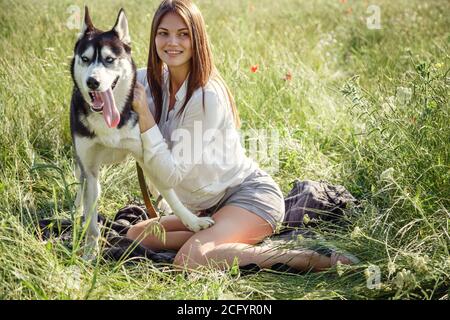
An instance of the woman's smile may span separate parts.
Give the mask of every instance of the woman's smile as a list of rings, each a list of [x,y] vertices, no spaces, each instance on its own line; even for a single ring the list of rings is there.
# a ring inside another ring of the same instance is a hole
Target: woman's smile
[[[170,57],[177,57],[183,53],[183,51],[177,50],[165,50],[164,52]]]

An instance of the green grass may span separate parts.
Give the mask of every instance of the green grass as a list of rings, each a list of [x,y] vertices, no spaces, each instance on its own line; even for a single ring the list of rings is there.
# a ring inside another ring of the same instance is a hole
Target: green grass
[[[82,1],[21,1],[0,0],[0,234],[0,299],[217,299],[226,298],[267,299],[448,299],[450,271],[449,247],[450,197],[449,142],[450,28],[449,1],[377,0],[370,3],[381,7],[381,30],[371,30],[366,27],[367,2],[354,0],[342,5],[338,0],[302,1],[286,0],[230,1],[196,0],[206,19],[217,65],[235,95],[245,131],[251,128],[279,130],[280,136],[280,170],[273,175],[286,195],[294,178],[324,180],[346,186],[362,203],[353,210],[352,226],[335,230],[324,228],[321,232],[329,241],[356,254],[364,262],[359,266],[300,276],[266,273],[248,276],[211,271],[186,276],[155,268],[149,263],[130,265],[109,263],[85,264],[76,253],[58,245],[42,244],[33,233],[37,219],[50,216],[69,217],[75,193],[75,183],[68,115],[72,84],[69,71],[69,63],[77,33],[66,26],[69,5],[84,6]],[[98,211],[109,216],[140,194],[132,160],[123,165],[107,168],[109,175],[102,175],[103,193]],[[124,4],[130,23],[134,57],[139,68],[146,65],[151,18],[159,1],[141,2],[133,0]],[[88,2],[95,26],[105,29],[111,28],[123,1]],[[381,269],[381,288],[367,288],[368,267],[374,265]],[[258,73],[250,73],[250,66],[259,64]],[[292,81],[282,81],[288,71],[292,73]]]

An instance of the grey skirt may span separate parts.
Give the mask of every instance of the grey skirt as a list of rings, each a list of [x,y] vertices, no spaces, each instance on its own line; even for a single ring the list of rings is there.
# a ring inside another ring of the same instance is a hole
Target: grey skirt
[[[278,185],[266,172],[258,168],[245,179],[241,184],[227,189],[225,194],[219,202],[214,206],[201,212],[199,216],[212,216],[224,206],[229,205],[240,207],[254,213],[270,223],[274,232],[278,224],[283,221],[285,213],[285,207],[283,194]]]

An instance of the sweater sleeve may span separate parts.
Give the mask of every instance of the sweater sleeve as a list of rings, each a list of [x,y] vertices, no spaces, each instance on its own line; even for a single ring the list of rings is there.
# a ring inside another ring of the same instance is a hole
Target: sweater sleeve
[[[203,161],[203,156],[208,148],[214,147],[214,143],[220,143],[217,138],[219,133],[218,129],[225,116],[225,107],[220,103],[216,91],[205,91],[204,104],[203,109],[203,95],[200,89],[190,100],[186,106],[185,112],[180,116],[185,118],[180,122],[179,127],[174,130],[171,135],[172,147],[170,149],[162,135],[158,126],[156,125],[140,135],[143,145],[144,164],[151,173],[167,188],[172,188],[178,185],[195,166]]]

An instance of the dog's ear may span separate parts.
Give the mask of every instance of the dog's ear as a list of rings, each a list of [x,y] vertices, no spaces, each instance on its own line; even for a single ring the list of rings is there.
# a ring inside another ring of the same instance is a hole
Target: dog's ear
[[[85,14],[84,21],[79,38],[83,37],[86,33],[87,32],[93,31],[95,28],[90,17],[88,8],[89,7],[85,6]]]
[[[121,41],[127,45],[131,45],[131,41],[129,33],[128,22],[123,8],[121,8],[118,15],[115,25],[112,30],[116,33]]]

